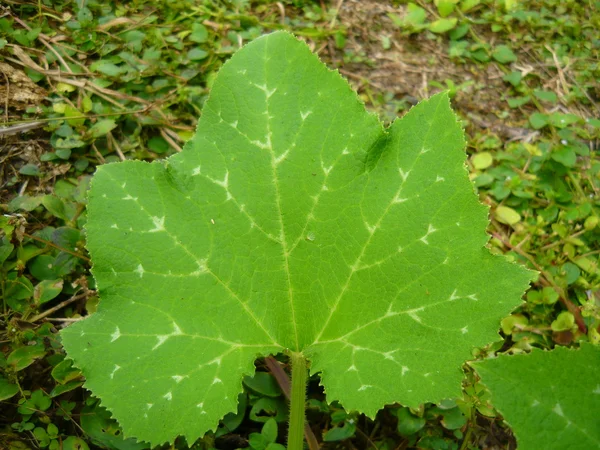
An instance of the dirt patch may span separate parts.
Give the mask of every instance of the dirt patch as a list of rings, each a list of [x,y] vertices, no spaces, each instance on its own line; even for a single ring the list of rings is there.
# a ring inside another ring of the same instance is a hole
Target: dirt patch
[[[396,7],[373,0],[345,0],[339,13],[339,20],[347,27],[348,35],[344,53],[338,52],[335,58],[350,60],[342,65],[341,71],[360,92],[366,84],[380,92],[393,95],[393,99],[413,104],[443,89],[430,85],[433,81],[446,86],[446,80],[450,80],[456,85],[472,81],[470,86],[458,91],[453,100],[453,105],[464,119],[468,119],[477,131],[491,131],[506,139],[518,139],[527,134],[516,118],[498,118],[499,113],[507,109],[503,96],[507,88],[502,78],[504,74],[495,64],[481,65],[453,62],[448,55],[448,43],[441,37],[428,38],[426,32],[409,36],[403,33],[389,17],[390,13],[402,17],[405,13],[405,5]],[[364,61],[352,62],[352,55],[356,55],[359,60],[364,54]],[[384,48],[383,41],[388,40],[389,48]]]
[[[37,85],[21,70],[17,69],[6,63],[0,62],[0,104],[7,110],[12,109],[21,111],[33,106],[39,105],[47,96],[47,92],[41,87]]]

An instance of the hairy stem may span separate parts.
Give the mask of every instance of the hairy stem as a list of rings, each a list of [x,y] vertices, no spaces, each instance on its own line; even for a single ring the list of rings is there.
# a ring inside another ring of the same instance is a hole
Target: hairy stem
[[[270,371],[275,378],[279,386],[287,400],[290,401],[291,391],[291,387],[290,378],[280,365],[278,361],[272,356],[265,357],[265,362]],[[304,434],[309,450],[319,450],[320,447],[317,439],[309,425],[308,422],[305,422],[304,429]]]
[[[307,383],[308,378],[307,369],[307,362],[304,356],[301,352],[291,352],[290,357],[292,372],[292,382],[290,404],[290,414],[288,434],[288,450],[303,450],[305,418],[305,407]]]

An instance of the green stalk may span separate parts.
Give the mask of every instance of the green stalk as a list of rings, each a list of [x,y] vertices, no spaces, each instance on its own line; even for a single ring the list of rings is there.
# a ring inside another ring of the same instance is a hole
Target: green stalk
[[[307,362],[304,356],[301,352],[290,352],[290,358],[292,370],[292,381],[290,403],[290,414],[288,434],[288,445],[287,450],[303,450],[305,417],[305,407],[307,383],[308,377]]]

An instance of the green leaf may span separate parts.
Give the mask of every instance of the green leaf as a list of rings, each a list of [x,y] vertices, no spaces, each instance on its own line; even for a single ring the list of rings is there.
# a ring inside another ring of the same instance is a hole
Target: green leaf
[[[208,56],[208,52],[198,47],[196,47],[188,51],[187,56],[189,60],[195,61],[204,59]]]
[[[546,114],[538,113],[534,113],[529,117],[529,122],[534,129],[540,129],[547,125],[548,123],[548,117]]]
[[[343,422],[341,426],[335,426],[325,432],[323,436],[323,442],[334,442],[344,440],[350,438],[355,435],[356,429],[356,424],[354,420],[348,420]]]
[[[12,212],[20,210],[31,211],[40,205],[42,198],[41,196],[33,197],[27,195],[23,195],[13,198],[8,206],[9,211]]]
[[[243,381],[246,386],[253,391],[261,395],[271,397],[279,397],[282,393],[280,388],[273,376],[269,373],[263,372],[258,372],[252,377],[245,377]]]
[[[92,64],[89,68],[94,71],[100,72],[106,75],[116,77],[122,74],[128,70],[123,67],[118,66],[110,62],[101,60]]]
[[[45,356],[45,349],[43,343],[39,343],[34,345],[19,347],[9,354],[7,358],[7,363],[12,366],[15,371],[19,371],[31,365],[37,359]]]
[[[89,447],[86,442],[82,439],[78,437],[72,436],[68,436],[62,443],[62,450],[89,450]]]
[[[192,26],[192,31],[189,36],[189,40],[193,42],[199,43],[203,43],[207,41],[208,37],[208,30],[203,24],[199,23],[194,23]]]
[[[457,22],[457,18],[442,18],[432,22],[429,26],[429,30],[434,33],[441,34],[446,32],[452,29],[456,26]]]
[[[461,3],[460,8],[462,12],[466,12],[470,10],[476,6],[480,4],[481,0],[462,0]]]
[[[118,450],[144,450],[149,448],[148,444],[137,443],[132,439],[124,439],[123,434],[117,423],[106,409],[98,405],[84,407],[80,416],[81,426],[92,443],[111,449]]]
[[[472,163],[474,168],[478,170],[482,170],[489,167],[493,164],[493,155],[489,152],[482,152],[475,154],[472,158]]]
[[[35,164],[29,163],[31,164],[26,164],[22,166],[19,170],[19,173],[29,176],[39,176],[40,174],[39,166]]]
[[[600,428],[597,421],[600,416],[600,383],[598,377],[598,367],[600,367],[600,348],[585,343],[579,350],[558,347],[551,351],[542,351],[535,348],[531,354],[511,356],[501,356],[472,364],[484,383],[492,393],[492,403],[502,414],[512,429],[517,439],[518,448],[523,450],[556,449],[586,450],[600,447]]]
[[[534,94],[538,99],[552,103],[557,103],[558,99],[557,94],[551,91],[547,91],[536,89],[535,91],[534,89]]]
[[[53,299],[60,294],[63,288],[63,281],[61,278],[56,280],[44,280],[37,284],[34,289],[34,299],[38,305],[45,303]]]
[[[306,45],[283,31],[257,39],[236,53],[219,72],[193,138],[181,152],[161,162],[128,161],[99,166],[89,192],[87,235],[97,286],[102,297],[97,313],[62,330],[63,345],[86,377],[86,385],[114,415],[127,434],[157,445],[183,434],[190,443],[235,409],[243,375],[253,374],[255,358],[290,350],[301,351],[310,360],[312,374],[320,373],[329,399],[338,399],[347,410],[360,410],[372,418],[383,405],[399,402],[412,407],[461,394],[462,363],[471,356],[471,349],[498,339],[498,322],[518,305],[532,273],[486,250],[487,208],[479,203],[465,168],[464,133],[444,93],[418,105],[386,130],[364,107],[346,81],[319,62]],[[288,414],[285,400],[263,397],[253,406],[252,421]]]
[[[558,316],[556,320],[551,323],[551,327],[553,331],[564,331],[571,330],[575,323],[575,319],[572,313],[568,311],[562,311]]]
[[[160,154],[167,152],[169,149],[169,145],[166,140],[165,140],[161,137],[153,137],[149,139],[147,144],[149,149],[154,152]]]
[[[396,417],[398,418],[397,429],[400,434],[405,436],[409,436],[416,433],[422,429],[426,423],[426,419],[416,416],[411,413],[409,408],[405,407],[400,407],[395,413]]]
[[[100,137],[105,135],[116,127],[117,125],[115,121],[111,119],[102,119],[97,122],[87,131],[86,136],[87,139],[96,139]]]
[[[435,0],[435,4],[441,17],[446,17],[451,14],[454,10],[459,0]]]
[[[4,376],[0,375],[0,401],[2,401],[10,398],[17,394],[19,390],[18,386],[9,382]]]
[[[531,98],[530,96],[524,96],[520,97],[512,98],[507,98],[507,102],[510,108],[514,109],[522,106],[530,102]]]
[[[266,439],[268,443],[273,443],[276,441],[278,433],[278,427],[277,422],[273,419],[269,419],[264,425],[262,429],[261,433]]]
[[[518,71],[513,71],[503,76],[503,80],[509,83],[514,87],[516,87],[521,83],[522,77],[522,73]]]
[[[64,384],[77,378],[81,376],[81,371],[77,369],[72,367],[72,360],[63,360],[58,364],[54,367],[51,373],[52,377],[60,384]]]
[[[512,208],[504,206],[498,206],[495,212],[495,216],[498,221],[505,224],[512,225],[516,224],[516,223],[520,222],[521,218],[520,214]]]
[[[508,46],[504,45],[499,45],[493,50],[492,56],[495,60],[503,64],[513,62],[517,60],[517,58],[513,51]]]
[[[553,151],[550,157],[557,162],[565,166],[570,168],[575,166],[577,161],[577,156],[574,149],[568,146],[563,146],[558,149]]]

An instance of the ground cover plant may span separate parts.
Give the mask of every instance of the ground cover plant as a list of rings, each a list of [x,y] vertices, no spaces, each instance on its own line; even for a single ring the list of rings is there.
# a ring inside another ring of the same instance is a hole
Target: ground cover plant
[[[65,357],[57,330],[96,310],[97,298],[82,230],[87,220],[85,193],[97,164],[128,159],[154,160],[179,151],[192,134],[218,68],[240,45],[269,31],[285,28],[304,38],[330,67],[337,68],[351,81],[368,107],[389,123],[413,104],[446,88],[467,131],[470,175],[482,201],[490,207],[489,248],[540,272],[520,307],[501,321],[502,341],[474,350],[473,357],[480,360],[496,353],[521,354],[540,347],[550,359],[561,346],[578,347],[583,340],[598,344],[598,143],[598,19],[595,2],[532,1],[430,2],[308,2],[145,2],[115,3],[23,2],[10,0],[0,14],[0,101],[5,122],[27,132],[1,136],[2,260],[1,373],[0,448],[149,448],[122,438],[122,431],[99,402],[81,387],[84,379]],[[468,364],[461,397],[411,408],[394,404],[379,412],[375,420],[326,402],[318,377],[310,377],[307,395],[307,418],[323,448],[514,448],[515,441],[495,406],[514,430],[521,446],[526,448],[525,418],[515,416],[500,397],[507,391],[509,403],[528,400],[511,394],[508,362],[500,371],[508,375],[503,383],[495,383],[491,394]],[[192,444],[179,439],[169,448],[263,448],[286,442],[286,358],[257,360],[257,376],[245,378],[237,413],[226,416],[218,429]],[[568,396],[592,400],[595,387],[567,374],[597,363],[589,349],[584,355],[562,360],[566,376],[540,390],[540,398],[566,398],[542,405],[556,420],[560,411],[571,420]],[[538,384],[543,375],[532,372],[530,379]],[[585,449],[585,433],[574,438]]]

